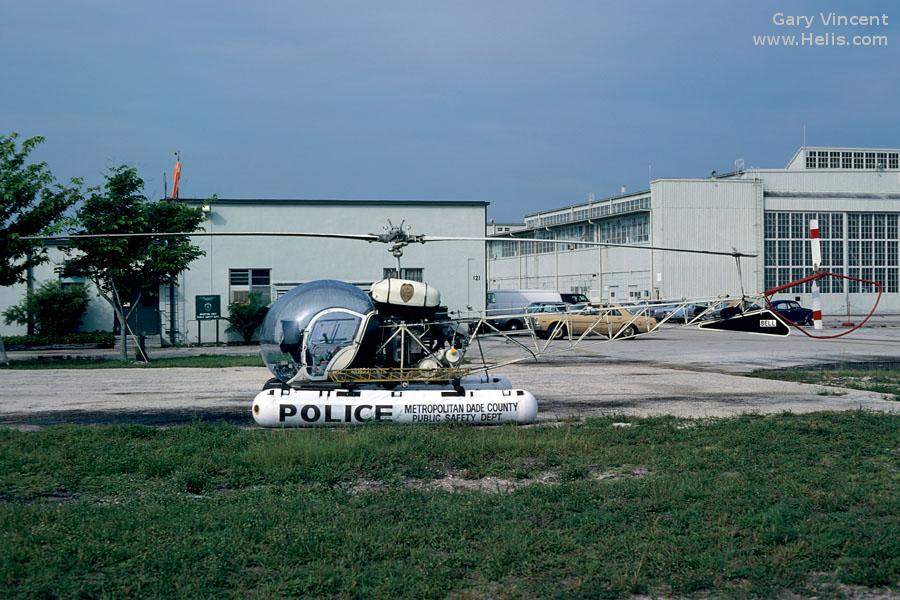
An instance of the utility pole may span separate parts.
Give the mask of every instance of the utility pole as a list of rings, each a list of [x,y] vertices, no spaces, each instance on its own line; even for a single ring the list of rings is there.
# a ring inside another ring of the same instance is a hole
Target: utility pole
[[[26,279],[27,295],[30,296],[34,290],[34,276],[32,267],[28,267],[26,271]],[[35,327],[34,316],[31,312],[27,312],[27,335],[35,335]],[[26,253],[26,261],[30,261],[32,258],[32,253],[30,249]]]

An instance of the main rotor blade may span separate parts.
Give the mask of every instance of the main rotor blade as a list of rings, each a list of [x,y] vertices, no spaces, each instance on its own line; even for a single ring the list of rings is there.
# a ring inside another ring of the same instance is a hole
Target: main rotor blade
[[[75,234],[44,236],[22,236],[22,240],[49,240],[100,239],[163,237],[290,237],[357,240],[369,242],[382,241],[390,243],[395,240],[385,240],[374,234],[352,234],[301,232],[158,232],[143,232],[139,233]],[[548,243],[562,245],[575,245],[597,247],[618,247],[686,253],[740,257],[756,257],[756,254],[747,253],[664,247],[647,245],[592,242],[577,240],[561,240],[533,238],[516,238],[428,236],[424,235],[410,242],[414,243],[468,241],[490,242],[503,241]]]
[[[523,243],[530,242],[550,243],[564,245],[576,245],[598,247],[618,247],[686,253],[740,257],[757,257],[757,254],[745,253],[734,251],[729,252],[695,249],[675,248],[647,245],[594,242],[575,240],[562,240],[531,238],[521,238],[511,237],[507,238],[489,237],[457,237],[435,236],[423,236],[422,242],[459,241],[510,241]]]
[[[24,236],[19,239],[30,240],[60,240],[83,239],[118,238],[167,237],[179,237],[183,236],[198,237],[242,236],[251,237],[297,237],[343,239],[357,240],[371,242],[379,240],[378,236],[371,234],[347,234],[325,233],[291,232],[201,232],[188,233],[184,232],[173,233],[169,232],[149,233],[120,233],[98,234],[79,234],[44,236]]]

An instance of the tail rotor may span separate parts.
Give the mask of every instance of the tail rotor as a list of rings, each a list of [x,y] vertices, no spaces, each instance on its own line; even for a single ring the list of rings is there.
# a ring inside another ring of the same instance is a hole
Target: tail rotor
[[[809,224],[810,228],[810,232],[811,254],[814,272],[819,272],[822,259],[820,232],[817,219],[811,219]],[[823,329],[822,314],[822,306],[820,292],[817,282],[817,280],[813,280],[811,285],[812,299],[812,309],[813,313],[812,318],[815,330],[819,330]]]

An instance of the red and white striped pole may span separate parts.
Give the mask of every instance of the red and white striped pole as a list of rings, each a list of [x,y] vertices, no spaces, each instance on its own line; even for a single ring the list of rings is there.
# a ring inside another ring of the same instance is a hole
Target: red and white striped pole
[[[810,234],[812,261],[814,270],[819,271],[822,256],[821,251],[821,247],[820,232],[817,219],[810,219]],[[815,279],[812,282],[812,305],[814,329],[819,330],[823,329],[821,299],[819,289]]]

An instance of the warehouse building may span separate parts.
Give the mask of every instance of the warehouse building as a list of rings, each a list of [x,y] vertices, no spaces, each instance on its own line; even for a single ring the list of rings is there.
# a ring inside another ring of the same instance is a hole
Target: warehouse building
[[[338,279],[368,289],[372,282],[397,274],[397,262],[385,244],[348,240],[272,237],[198,237],[194,242],[206,252],[183,273],[175,290],[174,311],[167,288],[162,290],[160,304],[164,329],[169,330],[174,313],[178,338],[191,342],[214,341],[218,325],[220,339],[226,339],[226,321],[199,321],[197,296],[219,296],[223,318],[229,303],[245,301],[252,292],[268,303],[299,284],[316,279]],[[220,199],[210,205],[199,199],[183,199],[187,204],[207,206],[206,230],[215,233],[251,231],[321,232],[342,234],[381,233],[389,221],[397,225],[403,222],[416,234],[470,237],[483,236],[487,203],[478,201],[404,201]],[[466,312],[484,310],[486,246],[478,241],[407,245],[402,256],[400,277],[429,283],[441,291],[442,301],[451,311]]]
[[[823,238],[823,269],[884,284],[879,312],[900,313],[898,278],[898,219],[900,215],[900,172],[897,149],[803,147],[783,169],[745,169],[738,160],[734,172],[705,179],[659,179],[651,181],[650,189],[527,215],[523,231],[500,235],[489,247],[489,287],[500,289],[547,289],[585,293],[594,301],[608,302],[699,297],[759,292],[812,273],[808,221],[818,218]],[[876,297],[868,285],[832,278],[821,282],[824,311],[833,314],[859,314],[869,311]],[[502,241],[504,237],[578,240],[755,253],[759,258],[741,258],[741,279],[734,258],[623,248],[589,248],[537,242],[525,243]],[[796,287],[780,297],[796,297],[808,305],[810,286]]]
[[[338,279],[368,289],[372,282],[397,274],[397,259],[391,255],[386,244],[361,241],[283,237],[196,237],[193,242],[207,253],[181,274],[173,290],[163,285],[158,300],[163,339],[175,339],[179,344],[240,339],[225,332],[228,303],[245,301],[251,294],[258,294],[267,304],[300,283],[318,279]],[[216,199],[212,205],[201,199],[181,199],[191,205],[204,207],[207,231],[215,233],[242,232],[315,232],[345,234],[381,233],[389,220],[396,225],[403,222],[416,234],[467,237],[484,237],[487,203],[479,201],[407,201]],[[484,243],[477,241],[408,245],[403,252],[400,277],[427,282],[441,291],[443,305],[461,314],[484,310],[486,256]],[[83,330],[113,328],[112,312],[101,298],[93,298],[85,316]],[[55,248],[50,254],[51,262],[35,270],[36,283],[59,277],[55,269],[66,257]],[[0,289],[0,301],[4,307],[17,303],[25,293],[25,285]],[[23,327],[3,326],[3,335],[25,333]]]

